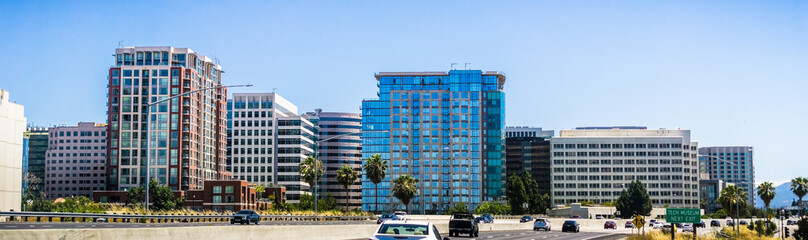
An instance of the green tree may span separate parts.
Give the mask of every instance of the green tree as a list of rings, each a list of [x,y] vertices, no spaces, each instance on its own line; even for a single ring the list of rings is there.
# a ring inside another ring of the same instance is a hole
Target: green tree
[[[630,183],[628,190],[623,190],[615,205],[617,211],[619,211],[620,218],[630,218],[633,214],[646,216],[650,215],[652,208],[650,197],[644,185],[639,180],[635,180]]]
[[[349,200],[350,200],[349,187],[359,178],[359,173],[355,171],[350,165],[345,165],[337,171],[337,175],[336,180],[342,185],[345,192],[346,199],[345,204],[345,211],[348,212]]]
[[[723,209],[727,212],[730,217],[735,217],[740,215],[739,209],[746,209],[746,194],[743,188],[733,185],[734,186],[729,186],[723,189],[717,201],[721,204]]]
[[[379,154],[375,154],[365,160],[365,165],[363,166],[367,179],[374,183],[375,191],[375,211],[379,213],[378,204],[378,185],[386,176],[387,171],[389,167],[387,160],[383,160]]]
[[[458,203],[457,203],[451,208],[446,212],[446,214],[451,215],[455,213],[468,213],[470,212],[468,208],[464,203],[460,202]]]
[[[549,195],[545,194],[541,194],[539,190],[539,186],[536,180],[534,180],[529,172],[525,171],[521,174],[522,181],[525,186],[526,194],[526,201],[528,205],[527,213],[536,214],[545,214],[547,209],[549,206]]]
[[[768,210],[770,206],[770,202],[774,199],[776,194],[775,190],[776,190],[772,183],[770,182],[764,182],[758,186],[757,189],[757,193],[764,203],[765,204],[765,208]]]
[[[797,239],[808,240],[808,218],[802,218],[797,222],[798,229],[794,231],[793,236]]]
[[[474,212],[476,214],[480,214],[503,215],[511,215],[510,206],[505,204],[501,204],[495,201],[487,201],[478,205]]]
[[[800,211],[800,215],[804,217],[804,208],[802,202],[803,197],[807,194],[808,194],[808,180],[804,177],[797,177],[797,178],[791,180],[791,190],[799,199],[798,204]]]
[[[300,169],[299,169],[301,177],[304,182],[308,183],[312,190],[311,191],[313,194],[316,190],[315,185],[319,180],[323,174],[324,170],[323,171],[323,166],[321,161],[316,159],[312,156],[308,156],[300,165]]]
[[[516,175],[512,175],[507,179],[506,186],[506,194],[508,198],[508,203],[511,209],[511,213],[518,215],[523,214],[525,211],[523,205],[526,201],[527,197],[527,193],[524,182],[522,181],[522,177]]]
[[[417,195],[417,190],[416,185],[420,180],[413,178],[408,175],[401,175],[393,181],[394,185],[392,189],[393,195],[403,203],[406,211],[408,211],[408,205],[410,201],[413,197]]]
[[[157,211],[181,209],[183,204],[183,200],[175,197],[171,190],[169,186],[160,184],[156,179],[152,178],[149,182],[150,192],[150,200],[152,200],[151,210]]]
[[[139,187],[134,187],[128,190],[127,193],[127,199],[126,203],[129,205],[140,205],[144,202],[145,194],[145,188],[143,187],[137,186]]]
[[[264,199],[264,194],[262,194],[266,192],[266,187],[262,184],[255,186],[255,192],[259,199]]]

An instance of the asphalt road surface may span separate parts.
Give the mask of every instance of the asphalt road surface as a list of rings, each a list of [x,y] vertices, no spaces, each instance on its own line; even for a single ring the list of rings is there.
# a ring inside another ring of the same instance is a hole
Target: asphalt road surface
[[[88,222],[82,223],[60,222],[2,222],[0,225],[0,230],[12,230],[16,229],[20,230],[29,229],[72,229],[95,228],[144,228],[167,227],[179,227],[202,226],[225,226],[232,225],[228,222],[210,223],[156,223],[152,224],[134,223],[118,223]],[[268,225],[272,226],[277,225],[337,225],[360,224],[375,224],[375,222],[367,221],[337,221],[315,222],[285,221],[275,221],[271,222],[260,222],[259,225]]]
[[[519,230],[517,231],[480,232],[479,237],[471,238],[462,234],[460,237],[455,236],[455,237],[448,236],[448,234],[444,234],[443,237],[448,237],[453,240],[458,239],[481,240],[493,239],[500,240],[545,240],[543,239],[552,240],[613,240],[622,239],[627,236],[623,234],[605,233],[589,232],[569,233],[565,233],[554,231],[531,231]]]

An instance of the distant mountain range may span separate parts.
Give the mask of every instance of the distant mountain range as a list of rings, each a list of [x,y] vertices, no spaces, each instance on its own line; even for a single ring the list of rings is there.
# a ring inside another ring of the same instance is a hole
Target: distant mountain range
[[[776,192],[775,198],[771,201],[770,206],[772,208],[777,208],[791,206],[793,200],[798,200],[798,197],[790,190],[791,182],[786,182],[776,187],[775,194]],[[764,203],[759,196],[756,196],[756,207],[762,208],[764,207]],[[804,201],[808,201],[808,195],[803,198]]]

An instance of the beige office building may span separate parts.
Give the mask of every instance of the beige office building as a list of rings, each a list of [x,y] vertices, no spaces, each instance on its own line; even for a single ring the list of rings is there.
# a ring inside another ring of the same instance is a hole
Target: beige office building
[[[551,138],[552,180],[552,200],[554,205],[560,205],[586,201],[593,201],[597,203],[614,202],[633,180],[639,180],[647,187],[654,208],[668,205],[675,207],[699,208],[699,169],[697,143],[690,140],[690,130],[649,130],[644,127],[596,127],[594,128],[578,128],[574,130],[562,130],[559,137]]]
[[[0,211],[21,211],[22,181],[23,134],[26,129],[26,118],[24,115],[24,107],[11,101],[8,91],[0,89],[0,175],[3,179],[0,183]]]

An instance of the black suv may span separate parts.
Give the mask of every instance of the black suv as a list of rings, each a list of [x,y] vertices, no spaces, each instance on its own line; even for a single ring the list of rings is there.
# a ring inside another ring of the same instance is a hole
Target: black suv
[[[573,220],[568,220],[564,222],[562,226],[562,232],[579,232],[580,228],[578,222]]]
[[[241,210],[233,215],[230,221],[231,224],[235,224],[237,222],[241,224],[247,224],[254,223],[258,226],[260,219],[260,215],[255,212],[256,211],[250,210]]]

